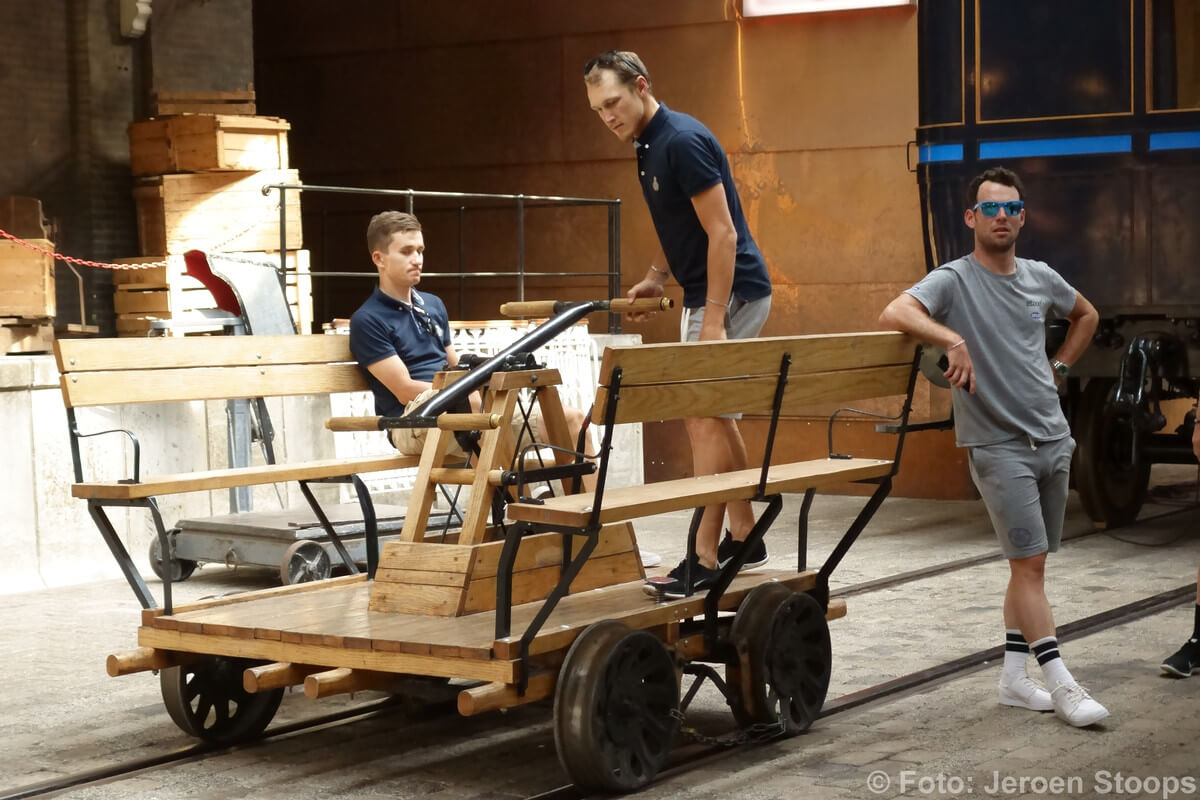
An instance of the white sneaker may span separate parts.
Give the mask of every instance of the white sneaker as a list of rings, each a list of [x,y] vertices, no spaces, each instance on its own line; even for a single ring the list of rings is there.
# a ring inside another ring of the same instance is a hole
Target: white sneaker
[[[639,554],[643,568],[648,568],[657,566],[662,563],[662,558],[660,554],[639,548]]]
[[[1076,683],[1070,685],[1059,683],[1051,693],[1055,714],[1063,720],[1076,727],[1085,727],[1096,723],[1109,716],[1108,710],[1102,705],[1091,697],[1085,688]]]
[[[999,702],[1004,705],[1042,712],[1052,711],[1055,707],[1049,692],[1034,680],[1026,675],[1010,681],[1006,674],[1002,673],[999,683]]]

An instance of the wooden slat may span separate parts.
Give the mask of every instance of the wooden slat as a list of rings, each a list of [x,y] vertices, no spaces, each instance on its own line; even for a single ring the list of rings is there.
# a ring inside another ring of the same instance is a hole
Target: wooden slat
[[[494,373],[489,382],[488,386],[491,391],[500,391],[510,389],[522,389],[558,385],[562,383],[561,375],[557,369],[545,369],[543,370],[529,370],[506,372],[502,371]]]
[[[513,660],[451,658],[435,656],[333,647],[325,645],[293,643],[263,639],[239,639],[151,628],[141,628],[137,637],[141,646],[214,655],[309,664],[411,674],[515,683],[519,663]]]
[[[366,384],[356,363],[287,365],[245,367],[195,367],[179,369],[137,370],[79,373],[59,376],[65,404],[69,407],[179,401],[283,396],[362,391],[366,389]]]
[[[229,488],[295,480],[307,480],[412,467],[418,464],[416,456],[380,455],[337,459],[328,459],[301,463],[266,465],[154,476],[136,484],[116,482],[86,482],[72,485],[72,496],[84,499],[133,499],[162,495]]]
[[[606,348],[602,360],[599,383],[606,386],[611,383],[613,366],[622,366],[622,386],[693,380],[708,380],[758,375],[777,374],[784,352],[791,355],[790,375],[892,364],[912,364],[916,342],[900,332],[865,332],[702,342],[656,344]]]
[[[160,625],[171,628],[170,620],[174,619],[175,615],[243,602],[247,599],[245,595],[232,594],[219,597],[213,597],[174,607],[172,616],[166,616],[163,608],[143,609],[140,623],[145,626]],[[367,576],[363,573],[337,577],[322,581],[305,582],[256,591],[255,598],[260,599],[311,592],[335,592],[349,584],[365,583]]]
[[[591,590],[600,587],[640,580],[643,572],[640,566],[640,557],[636,552],[628,551],[610,556],[591,556],[585,563],[571,585],[570,592],[575,593]],[[544,599],[557,583],[562,571],[560,566],[556,565],[523,571],[513,575],[512,590],[512,600],[514,604],[530,603]],[[496,606],[496,577],[473,578],[467,591],[462,610],[466,614],[494,610]]]
[[[365,607],[371,584],[322,582],[319,588],[292,594],[248,593],[221,599],[230,601],[167,617],[158,617],[139,630],[139,645],[164,651],[213,654],[333,668],[341,667],[508,682],[515,680],[515,658],[520,635],[541,607],[540,601],[513,607],[513,636],[494,641],[494,615],[487,613],[451,618],[368,612]],[[532,645],[534,655],[564,649],[586,625],[605,618],[622,619],[635,628],[652,628],[701,614],[704,595],[659,603],[643,594],[641,580],[570,595],[561,601]],[[765,570],[737,576],[720,604],[723,610],[734,610],[749,589],[766,581],[780,581],[799,591],[813,587],[815,574]],[[244,631],[273,631],[275,636],[244,636]]]
[[[722,474],[678,479],[605,490],[600,518],[603,524],[651,515],[752,498],[756,492],[760,473],[758,468]],[[831,484],[883,476],[891,471],[892,461],[855,458],[851,459],[822,459],[771,466],[766,486],[766,494],[798,492]],[[548,523],[579,527],[587,523],[591,513],[594,493],[548,498],[543,505],[512,503],[506,507],[507,516],[514,520]]]
[[[561,534],[548,533],[529,536],[523,539],[514,567],[519,570],[559,564],[561,556]],[[598,534],[597,543],[591,557],[600,557],[636,550],[636,543],[631,526],[627,522],[604,526]],[[472,573],[474,578],[491,577],[497,574],[503,541],[478,545]],[[580,545],[581,541],[575,544],[576,551]]]
[[[459,612],[464,591],[459,587],[424,585],[405,583],[375,583],[371,595],[368,608],[372,611],[406,615],[423,614],[440,617],[455,617]]]
[[[446,572],[451,573],[466,573],[470,565],[476,548],[474,546],[423,542],[412,542],[394,539],[385,543],[380,550],[379,572],[391,568]]]
[[[374,578],[379,584],[390,583],[462,588],[467,584],[467,572],[453,572],[401,569],[378,569]]]
[[[750,414],[771,414],[777,376],[713,381],[657,384],[621,387],[616,419],[617,423],[654,421],[740,412]],[[811,374],[790,378],[786,387],[781,410],[785,415],[798,409],[818,403],[848,401],[905,394],[912,364],[903,364]],[[610,395],[606,388],[599,387],[592,415],[594,423],[602,423]]]
[[[350,350],[348,336],[255,335],[251,336],[124,338],[94,339],[64,339],[56,342],[55,351],[59,372],[67,373],[124,370],[149,370],[194,367],[279,365],[288,364],[321,364],[341,362],[354,363],[355,359]]]

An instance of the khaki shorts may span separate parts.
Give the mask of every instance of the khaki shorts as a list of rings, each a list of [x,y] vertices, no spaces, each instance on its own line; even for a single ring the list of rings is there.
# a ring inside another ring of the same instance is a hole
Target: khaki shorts
[[[422,453],[429,428],[392,428],[389,432],[389,440],[402,454],[416,456]],[[520,448],[522,440],[522,430],[526,417],[519,404],[511,420],[511,428]],[[406,405],[406,413],[402,416],[407,416],[414,411],[423,403],[435,394],[437,390],[430,388],[421,393]],[[540,413],[536,408],[529,420],[529,425],[534,441],[540,440]],[[460,458],[466,458],[466,454],[453,436],[447,454]],[[531,443],[525,440],[525,444]]]

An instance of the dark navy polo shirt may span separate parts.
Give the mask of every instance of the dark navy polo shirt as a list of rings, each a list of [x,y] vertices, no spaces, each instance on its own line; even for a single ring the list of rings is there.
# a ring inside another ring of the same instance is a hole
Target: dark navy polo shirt
[[[370,365],[394,355],[399,356],[414,380],[430,382],[446,361],[446,349],[451,343],[448,315],[443,302],[434,295],[412,290],[413,304],[404,303],[387,295],[377,287],[369,298],[351,317],[350,348],[374,396],[376,413],[382,416],[400,416],[405,408],[387,388],[365,368]]]
[[[747,302],[770,296],[772,290],[764,259],[749,230],[726,156],[715,136],[695,118],[669,109],[662,103],[635,143],[640,184],[670,270],[684,290],[684,306],[692,308],[706,305],[708,239],[692,204],[692,197],[718,184],[722,184],[737,235],[737,244],[732,288],[734,295]]]

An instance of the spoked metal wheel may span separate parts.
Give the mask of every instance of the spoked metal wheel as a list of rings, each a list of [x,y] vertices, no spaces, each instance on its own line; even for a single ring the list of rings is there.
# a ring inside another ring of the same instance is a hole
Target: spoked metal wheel
[[[634,631],[620,621],[608,620],[589,625],[570,647],[560,672],[554,702],[554,729],[556,746],[561,764],[576,784],[585,789],[622,792],[635,791],[651,781],[665,762],[678,724],[676,715],[679,699],[678,679],[673,658],[659,639],[646,631]]]
[[[243,687],[243,671],[256,663],[250,660],[219,657],[207,657],[191,664],[161,670],[160,685],[165,706],[171,718],[184,732],[215,744],[228,745],[250,740],[261,734],[273,717],[281,701],[283,689],[248,694]]]
[[[288,547],[282,560],[280,574],[282,583],[287,585],[328,579],[332,573],[331,561],[328,553],[322,545],[315,541],[303,540],[294,543]]]
[[[742,725],[782,723],[781,734],[792,735],[806,730],[818,716],[825,699],[830,679],[832,654],[828,627],[822,607],[811,595],[793,592],[784,585],[775,583],[757,586],[744,599],[735,616],[729,637],[739,656],[738,663],[728,665],[727,678],[734,695],[733,711]]]
[[[170,582],[176,582],[183,581],[190,577],[197,567],[197,562],[192,560],[172,558],[165,562],[160,540],[156,534],[150,541],[148,556],[150,565],[154,573],[162,580],[167,580],[167,570],[170,569]],[[167,534],[172,535],[178,531],[174,529]]]
[[[1132,429],[1126,416],[1116,414],[1110,407],[1116,384],[1113,379],[1090,379],[1081,393],[1073,425],[1077,445],[1073,465],[1075,484],[1085,511],[1093,521],[1114,527],[1134,522],[1147,496],[1151,465],[1142,458],[1135,464],[1132,457]]]

